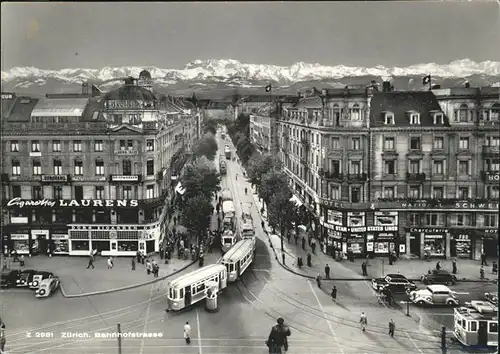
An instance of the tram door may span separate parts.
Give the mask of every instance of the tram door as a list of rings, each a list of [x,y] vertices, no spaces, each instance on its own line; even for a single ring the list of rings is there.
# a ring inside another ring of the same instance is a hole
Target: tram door
[[[480,346],[487,346],[488,338],[488,334],[487,329],[488,331],[488,325],[487,321],[479,321],[478,334],[478,341],[477,345]]]
[[[240,261],[237,261],[236,265],[237,269],[237,276],[239,279],[240,275],[241,269]]]
[[[191,305],[192,297],[191,290],[191,286],[187,286],[186,288],[185,286],[185,307],[187,307]]]

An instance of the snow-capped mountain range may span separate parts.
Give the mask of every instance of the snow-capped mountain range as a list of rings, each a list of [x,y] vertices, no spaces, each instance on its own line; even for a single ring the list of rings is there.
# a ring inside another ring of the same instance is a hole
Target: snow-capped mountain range
[[[457,60],[445,65],[432,63],[390,68],[379,65],[367,68],[342,65],[330,66],[300,62],[288,67],[282,66],[258,64],[249,64],[230,59],[208,59],[189,62],[183,69],[165,69],[154,67],[106,67],[99,69],[87,69],[81,68],[54,70],[47,70],[30,67],[16,67],[1,73],[2,91],[11,90],[18,92],[44,89],[47,93],[48,86],[55,86],[56,91],[65,91],[68,86],[79,85],[84,82],[103,84],[101,89],[106,90],[121,84],[120,80],[112,80],[131,76],[136,78],[143,69],[150,71],[156,88],[176,89],[180,87],[195,89],[207,89],[214,86],[221,87],[239,87],[243,88],[260,87],[271,82],[275,88],[287,89],[299,83],[320,81],[330,86],[348,85],[353,82],[359,83],[360,79],[371,79],[392,80],[403,77],[420,84],[420,77],[431,74],[435,81],[451,79],[463,79],[481,80],[481,85],[497,85],[500,80],[500,62],[486,61],[477,63],[469,59]],[[57,85],[62,86],[58,90]]]

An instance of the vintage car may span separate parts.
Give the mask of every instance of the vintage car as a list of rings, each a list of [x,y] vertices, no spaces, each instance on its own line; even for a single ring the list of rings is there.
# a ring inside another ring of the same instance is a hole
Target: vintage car
[[[384,278],[380,278],[372,279],[372,286],[376,291],[380,291],[387,286],[393,294],[402,293],[408,293],[408,292],[416,289],[418,287],[411,281],[410,281],[404,276],[400,274],[387,274]]]
[[[31,280],[28,285],[30,289],[37,289],[39,286],[42,280],[55,277],[54,276],[54,274],[50,272],[44,271],[37,271],[33,276]]]
[[[498,306],[498,292],[486,292],[484,296],[486,300],[496,306]]]
[[[36,270],[21,270],[18,274],[18,276],[16,280],[16,287],[28,287],[30,282],[32,281],[33,277],[37,272]]]
[[[8,271],[2,271],[0,277],[0,287],[5,288],[14,287],[16,286],[16,282],[19,278],[20,270],[12,270]]]
[[[456,284],[457,280],[457,277],[449,272],[445,270],[439,270],[433,269],[435,270],[432,270],[431,274],[426,274],[422,275],[421,280],[423,283],[427,285],[432,284],[440,284],[450,286]]]
[[[419,305],[448,305],[455,306],[459,305],[459,300],[455,292],[451,290],[445,285],[428,285],[425,289],[421,289],[410,292],[410,301]]]
[[[37,290],[35,291],[35,295],[37,298],[48,297],[55,292],[58,288],[60,284],[60,280],[56,277],[52,277],[52,278],[43,279],[40,283],[40,284]]]

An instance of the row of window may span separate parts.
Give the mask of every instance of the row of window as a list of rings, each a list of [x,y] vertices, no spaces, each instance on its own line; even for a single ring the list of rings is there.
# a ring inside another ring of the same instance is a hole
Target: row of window
[[[119,140],[119,149],[123,151],[128,150],[134,150],[134,140]],[[94,140],[94,152],[100,152],[104,151],[104,140]],[[62,152],[62,142],[59,140],[52,140],[52,152]],[[41,144],[39,140],[31,140],[31,152],[41,152]],[[20,144],[18,140],[14,140],[10,142],[10,152],[20,152]],[[75,152],[82,152],[82,145],[83,145],[81,140],[74,140],[72,143],[74,153]],[[146,139],[146,151],[154,151],[155,144],[153,139]],[[114,140],[111,144],[114,145]]]
[[[137,194],[133,187],[134,186],[123,186],[117,187],[116,191],[117,199],[137,199]],[[33,200],[39,200],[45,198],[43,191],[42,186],[31,186],[31,196]],[[106,199],[105,194],[105,186],[94,186],[94,198],[99,200]],[[63,194],[63,186],[55,185],[52,188],[52,199],[64,199]],[[73,186],[73,199],[78,200],[84,199],[83,186]],[[145,199],[151,199],[156,197],[155,194],[154,184],[146,185]],[[12,185],[12,198],[22,198],[21,186]]]
[[[453,111],[453,120],[460,123],[471,122],[475,120],[476,113],[476,109],[470,109],[468,105],[464,103],[465,104],[461,104],[459,108]],[[480,111],[481,115],[480,119],[488,121],[499,121],[500,113],[500,103],[494,103],[490,109],[484,109]]]
[[[343,114],[344,110],[339,107],[336,103],[332,108],[327,108],[325,111],[326,115],[331,119],[334,119],[338,121]],[[356,103],[349,110],[349,116],[346,118],[351,120],[356,121],[362,120],[362,117],[360,105]],[[306,119],[308,116],[307,108],[306,110],[297,110],[290,108],[287,113],[287,117],[291,118]],[[311,118],[319,119],[321,116],[321,110],[313,110]]]
[[[408,222],[410,226],[416,226],[423,225],[430,226],[449,227],[460,226],[464,227],[471,226],[494,227],[498,227],[499,215],[492,213],[486,213],[477,217],[477,220],[474,220],[474,215],[471,213],[459,213],[448,215],[444,213],[410,213],[408,216]],[[449,222],[446,221],[449,215]]]
[[[74,162],[74,167],[73,174],[76,176],[83,176],[84,172],[83,161],[77,158]],[[98,158],[95,162],[95,176],[104,176],[105,172],[104,161]],[[62,161],[58,159],[53,159],[53,175],[64,175]],[[122,175],[132,175],[132,161],[125,158],[122,162]],[[36,176],[42,175],[42,164],[40,160],[34,159],[32,162],[32,174]],[[21,164],[19,160],[13,159],[12,162],[12,176],[21,176]],[[155,172],[154,164],[154,160],[146,160],[146,176],[153,176]]]
[[[409,116],[409,121],[410,125],[419,125],[421,124],[420,115],[419,113],[410,113]],[[434,113],[432,116],[434,125],[443,125],[444,123],[444,117],[443,113]],[[388,113],[385,113],[384,122],[385,125],[395,125],[395,122],[394,113],[390,112],[386,112]]]

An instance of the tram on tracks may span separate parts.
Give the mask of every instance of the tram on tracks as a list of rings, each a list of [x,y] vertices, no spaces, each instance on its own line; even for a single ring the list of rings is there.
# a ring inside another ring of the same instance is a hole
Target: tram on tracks
[[[491,349],[498,348],[498,307],[486,301],[471,301],[460,307],[454,309],[454,338],[465,347],[472,349]]]
[[[223,230],[221,237],[221,248],[223,253],[227,252],[229,249],[239,241],[239,238],[237,234],[236,234],[231,230],[227,228]]]
[[[206,298],[207,294],[206,290],[210,287],[211,284],[218,284],[217,291],[219,291],[227,287],[227,271],[225,266],[221,264],[212,264],[181,276],[169,282],[167,298],[168,308],[170,310],[177,311],[196,303]]]
[[[233,282],[237,280],[251,264],[253,261],[254,256],[255,244],[253,239],[242,239],[235,244],[226,254],[221,258],[220,263],[225,266],[228,276],[228,281]]]

